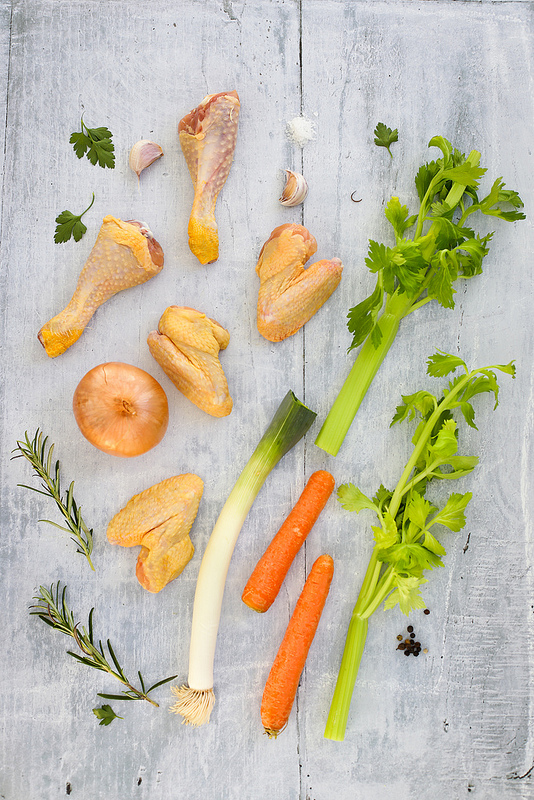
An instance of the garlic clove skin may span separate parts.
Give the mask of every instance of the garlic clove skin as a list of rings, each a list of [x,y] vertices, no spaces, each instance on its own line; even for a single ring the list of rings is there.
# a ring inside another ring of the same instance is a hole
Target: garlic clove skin
[[[299,173],[286,169],[286,183],[283,192],[279,199],[280,203],[285,206],[290,207],[298,205],[302,203],[306,197],[308,192],[308,184],[304,177]]]
[[[129,157],[129,167],[135,172],[139,178],[142,171],[156,160],[163,156],[163,150],[158,144],[150,140],[143,139],[135,143],[131,149]]]

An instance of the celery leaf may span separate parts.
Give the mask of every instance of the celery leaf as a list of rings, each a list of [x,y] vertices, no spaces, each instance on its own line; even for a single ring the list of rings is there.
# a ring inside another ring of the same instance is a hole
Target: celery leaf
[[[409,520],[410,520],[421,529],[424,529],[426,525],[426,521],[430,514],[435,512],[438,509],[416,491],[412,491],[409,503],[407,504],[406,511]]]
[[[384,212],[386,217],[392,226],[397,238],[402,238],[405,231],[414,225],[417,219],[416,215],[408,216],[409,212],[408,207],[401,204],[398,197],[392,196]]]
[[[423,577],[396,575],[396,587],[392,593],[387,597],[384,603],[384,608],[389,609],[394,607],[398,604],[401,610],[405,615],[409,614],[411,610],[425,608],[426,604],[421,595],[420,586],[428,581]]]
[[[453,532],[457,532],[463,528],[466,522],[465,511],[467,505],[472,497],[472,492],[468,492],[464,494],[455,493],[451,494],[444,508],[432,519],[431,524],[441,524],[448,528]]]
[[[348,320],[347,324],[349,332],[354,336],[348,351],[360,345],[371,332],[375,326],[377,316],[383,304],[383,297],[384,293],[379,280],[371,295],[356,306],[351,308],[347,316]]]
[[[359,512],[364,509],[370,509],[378,513],[377,505],[365,495],[353,483],[348,483],[340,486],[337,492],[337,496],[339,501],[345,510]]]
[[[383,516],[383,522],[382,526],[372,526],[376,545],[380,549],[386,549],[391,547],[397,543],[398,539],[398,533],[397,526],[393,517],[388,511]]]
[[[460,358],[451,354],[439,350],[427,359],[427,374],[433,377],[442,377],[447,375],[454,371],[461,365],[466,371],[467,369],[465,362]]]

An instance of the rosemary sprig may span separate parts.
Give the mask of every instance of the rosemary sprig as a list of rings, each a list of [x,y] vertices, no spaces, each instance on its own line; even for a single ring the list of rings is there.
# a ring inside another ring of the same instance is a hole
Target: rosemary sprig
[[[109,639],[105,642],[109,656],[101,642],[95,643],[93,632],[93,618],[94,608],[90,610],[87,628],[75,622],[73,614],[66,602],[66,585],[61,590],[61,582],[59,581],[48,589],[42,586],[38,587],[40,593],[32,598],[38,602],[31,606],[30,614],[39,616],[42,621],[54,629],[73,638],[81,654],[70,651],[66,652],[80,663],[107,673],[120,681],[126,688],[119,694],[97,693],[100,698],[120,700],[145,700],[157,707],[160,705],[148,696],[154,689],[174,679],[175,675],[157,682],[147,689],[140,670],[138,674],[140,688],[136,688],[127,678],[116,656]]]
[[[85,555],[90,566],[94,570],[91,558],[93,546],[93,530],[89,528],[84,521],[80,510],[73,496],[74,482],[71,482],[64,498],[61,497],[60,470],[60,463],[58,459],[53,465],[53,459],[54,443],[47,447],[48,438],[38,428],[33,439],[30,440],[26,431],[24,441],[17,441],[17,446],[13,452],[19,452],[14,458],[25,457],[35,470],[34,476],[42,479],[41,489],[23,484],[18,484],[21,488],[26,488],[54,499],[59,510],[66,521],[67,527],[58,524],[50,520],[38,520],[42,522],[47,522],[62,530],[72,534],[71,538],[77,546],[77,552]]]

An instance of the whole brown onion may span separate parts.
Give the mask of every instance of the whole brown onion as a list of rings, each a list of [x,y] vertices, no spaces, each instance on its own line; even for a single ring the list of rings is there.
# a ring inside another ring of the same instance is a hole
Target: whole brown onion
[[[75,418],[82,434],[97,448],[109,454],[122,457],[131,457],[143,454],[159,443],[166,432],[169,417],[167,397],[162,387],[153,377],[140,368],[120,362],[109,362],[94,367],[80,380],[73,397],[73,409]]]

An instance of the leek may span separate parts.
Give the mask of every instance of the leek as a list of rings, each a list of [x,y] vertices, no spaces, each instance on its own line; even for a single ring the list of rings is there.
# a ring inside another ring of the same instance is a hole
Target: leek
[[[492,232],[481,237],[466,225],[469,216],[475,212],[509,221],[524,219],[525,215],[518,210],[524,206],[516,191],[505,189],[501,178],[495,180],[488,195],[479,201],[477,194],[479,180],[487,170],[479,167],[480,153],[474,149],[466,158],[441,136],[435,136],[428,144],[442,150],[443,157],[421,166],[415,179],[420,205],[418,213],[410,216],[408,208],[393,196],[385,208],[385,215],[393,229],[396,244],[392,247],[370,240],[366,266],[378,276],[375,288],[370,296],[348,312],[348,327],[354,338],[348,350],[363,345],[316,438],[316,445],[333,456],[337,454],[367,391],[393,343],[403,318],[434,299],[446,308],[454,308],[454,283],[459,277],[470,278],[482,272],[482,261],[487,254]],[[406,237],[404,233],[414,227],[413,238]]]
[[[338,676],[324,734],[325,738],[340,741],[344,738],[353,691],[366,640],[369,618],[383,603],[386,610],[398,606],[407,616],[411,610],[426,607],[419,588],[427,581],[423,572],[443,566],[444,546],[437,540],[434,525],[440,525],[457,533],[465,524],[465,510],[472,496],[470,492],[464,494],[452,493],[441,510],[424,497],[427,484],[434,479],[447,481],[460,478],[470,473],[478,463],[477,456],[458,456],[457,425],[451,412],[458,410],[472,428],[476,428],[471,398],[482,392],[493,393],[497,407],[499,387],[493,369],[515,376],[514,362],[469,371],[460,357],[438,352],[428,360],[428,374],[434,377],[442,377],[461,367],[466,373],[451,380],[441,399],[424,390],[402,398],[403,404],[398,406],[392,423],[420,417],[413,440],[414,449],[393,492],[381,486],[373,499],[367,497],[354,484],[345,484],[338,489],[338,498],[345,509],[357,512],[368,508],[376,513],[379,524],[373,528],[375,544],[356,604],[352,613]]]
[[[289,391],[275,413],[267,429],[238,479],[222,509],[212,532],[202,559],[197,581],[194,603],[190,644],[188,680],[187,685],[171,688],[178,699],[170,709],[183,716],[185,723],[196,726],[207,723],[215,702],[213,672],[214,657],[226,577],[232,555],[241,529],[252,505],[270,472],[286,453],[306,434],[316,417],[316,413],[310,410]]]

